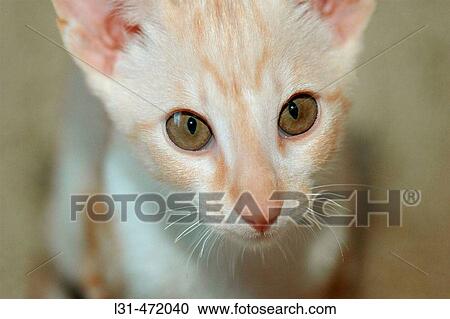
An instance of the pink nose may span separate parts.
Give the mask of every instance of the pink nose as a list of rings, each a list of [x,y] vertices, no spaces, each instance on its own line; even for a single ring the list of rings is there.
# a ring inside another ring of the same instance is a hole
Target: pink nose
[[[263,212],[263,215],[259,213],[255,214],[254,213],[250,214],[242,214],[242,218],[251,226],[258,232],[263,233],[267,231],[270,227],[277,219],[281,213],[281,205],[277,206],[266,209],[266,212]]]

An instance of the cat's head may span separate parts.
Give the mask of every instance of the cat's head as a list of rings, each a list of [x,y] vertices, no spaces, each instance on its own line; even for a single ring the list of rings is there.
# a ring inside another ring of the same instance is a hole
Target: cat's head
[[[154,176],[179,189],[201,192],[224,192],[225,211],[230,212],[242,193],[249,192],[261,209],[244,213],[247,225],[217,225],[217,229],[241,238],[255,237],[276,227],[280,231],[285,225],[281,222],[269,228],[279,213],[283,202],[269,200],[274,190],[310,192],[312,174],[321,169],[336,147],[347,105],[340,79],[354,64],[362,32],[374,7],[373,0],[273,0],[269,1],[203,0],[190,1],[174,0],[53,0],[58,14],[59,25],[66,45],[86,73],[91,86],[104,102],[110,116],[118,127],[138,148],[140,157]]]

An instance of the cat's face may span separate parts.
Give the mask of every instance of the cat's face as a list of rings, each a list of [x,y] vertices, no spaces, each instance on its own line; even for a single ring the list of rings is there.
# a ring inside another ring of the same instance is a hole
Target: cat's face
[[[313,174],[322,168],[336,147],[347,105],[340,82],[334,83],[342,74],[351,69],[357,49],[359,36],[373,7],[372,1],[275,0],[271,1],[160,1],[144,0],[122,1],[91,0],[84,3],[68,0],[55,0],[66,45],[76,55],[91,65],[81,64],[88,74],[90,83],[104,101],[111,118],[138,148],[140,157],[154,176],[175,188],[198,192],[226,192],[222,202],[225,212],[231,212],[242,193],[249,192],[258,204],[261,210],[245,213],[246,225],[216,225],[217,229],[239,238],[258,237],[262,232],[281,231],[287,227],[287,222],[281,220],[271,227],[267,226],[276,219],[283,202],[269,200],[274,191],[298,191],[309,193]],[[273,214],[268,216],[270,206]]]

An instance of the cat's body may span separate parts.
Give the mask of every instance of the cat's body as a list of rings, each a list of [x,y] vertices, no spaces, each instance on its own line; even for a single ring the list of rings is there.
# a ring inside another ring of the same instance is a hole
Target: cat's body
[[[65,41],[88,75],[88,81],[105,104],[109,115],[118,131],[98,128],[103,115],[90,115],[89,122],[74,111],[62,151],[62,162],[50,219],[52,251],[63,253],[55,261],[63,277],[89,297],[113,296],[130,297],[223,297],[326,297],[340,257],[340,248],[336,240],[345,240],[345,229],[327,230],[298,229],[284,222],[261,227],[252,219],[248,225],[201,225],[191,228],[189,224],[147,223],[138,220],[131,209],[128,214],[128,222],[121,222],[118,213],[110,223],[95,223],[81,214],[75,223],[70,220],[69,195],[76,193],[132,194],[153,192],[165,195],[182,190],[198,192],[225,191],[225,210],[230,210],[240,193],[248,191],[254,195],[263,209],[267,209],[266,197],[276,190],[291,190],[309,193],[314,183],[313,174],[322,168],[336,146],[346,106],[341,86],[330,83],[352,66],[358,46],[357,40],[372,9],[371,1],[293,1],[254,2],[202,1],[197,3],[145,1],[117,1],[119,8],[104,0],[82,6],[71,0],[55,0]],[[177,149],[164,133],[167,119],[176,108],[193,109],[211,124],[214,139],[198,153]],[[278,137],[277,118],[284,101],[297,92],[309,92],[321,103],[317,122],[304,136]],[[103,150],[93,152],[96,145],[106,145]],[[89,143],[83,144],[78,133]],[[110,137],[102,139],[106,130]],[[117,12],[124,12],[125,19]]]

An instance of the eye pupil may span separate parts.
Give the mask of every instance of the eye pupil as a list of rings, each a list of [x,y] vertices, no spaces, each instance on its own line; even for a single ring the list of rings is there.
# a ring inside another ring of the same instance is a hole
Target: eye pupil
[[[297,106],[294,102],[289,102],[288,108],[289,112],[293,119],[297,120],[299,115],[299,110]]]
[[[195,134],[197,127],[197,122],[195,118],[191,117],[190,117],[187,122],[187,127],[190,133],[193,135]]]

